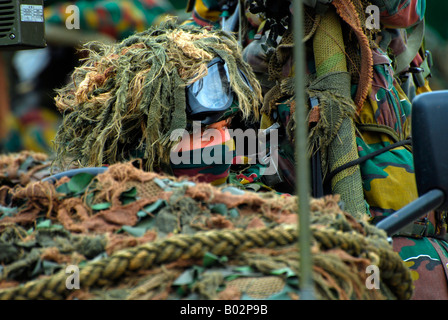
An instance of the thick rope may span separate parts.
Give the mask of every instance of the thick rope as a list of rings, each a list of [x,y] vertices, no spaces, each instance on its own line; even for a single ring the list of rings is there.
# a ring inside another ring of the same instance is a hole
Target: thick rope
[[[129,272],[134,272],[172,261],[202,258],[206,252],[210,252],[216,255],[234,256],[248,249],[255,248],[272,248],[294,244],[297,240],[297,229],[293,227],[278,227],[273,229],[269,228],[252,229],[247,231],[237,230],[226,230],[198,233],[192,236],[186,235],[179,235],[155,242],[149,242],[139,246],[119,251],[107,258],[89,263],[79,271],[80,287],[85,288],[105,285]],[[388,285],[398,299],[409,299],[412,294],[410,272],[405,266],[397,254],[379,246],[377,241],[370,241],[362,235],[354,233],[345,233],[340,231],[312,228],[314,238],[324,250],[339,248],[356,255],[375,252],[380,258],[381,279]],[[29,282],[24,285],[10,289],[0,290],[0,300],[35,299],[65,299],[72,291],[66,288],[67,273],[62,271],[50,277]]]

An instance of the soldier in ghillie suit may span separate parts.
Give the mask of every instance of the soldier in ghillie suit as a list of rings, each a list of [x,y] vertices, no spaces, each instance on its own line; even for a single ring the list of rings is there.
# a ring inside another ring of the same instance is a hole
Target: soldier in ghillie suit
[[[170,152],[180,140],[172,138],[176,130],[185,130],[192,133],[193,121],[201,121],[201,131],[211,127],[222,133],[222,141],[213,142],[223,145],[223,155],[234,150],[233,141],[226,131],[234,117],[249,123],[257,120],[259,115],[258,106],[261,100],[261,89],[249,65],[242,60],[241,52],[233,35],[223,31],[208,31],[197,27],[177,25],[176,20],[168,20],[161,25],[133,35],[119,43],[111,45],[96,43],[94,49],[87,47],[89,54],[81,67],[75,69],[70,83],[57,91],[56,104],[63,116],[63,122],[55,138],[58,162],[64,167],[71,162],[81,166],[100,166],[140,158],[146,170],[178,175],[202,176],[202,180],[216,184],[225,182],[231,163],[223,162],[219,165],[196,163],[175,165],[170,162]],[[221,103],[220,97],[210,96],[210,84],[222,85],[213,90],[215,95],[221,89],[227,104],[210,106],[207,102]],[[212,68],[217,71],[218,79],[207,78]],[[195,105],[203,103],[204,112],[195,112]],[[187,93],[194,89],[194,83],[202,92]],[[205,97],[205,102],[198,100]],[[202,144],[201,149],[208,145]]]
[[[375,223],[416,199],[418,195],[415,181],[412,149],[410,144],[411,102],[415,95],[430,91],[428,79],[430,74],[431,58],[423,45],[425,1],[415,0],[373,1],[355,0],[304,0],[304,44],[306,55],[306,75],[302,75],[306,86],[309,134],[309,155],[312,162],[312,196],[319,197],[329,193],[340,194],[344,208],[357,218],[369,217]],[[295,184],[294,135],[295,122],[294,75],[292,24],[292,2],[286,0],[281,3],[265,0],[239,2],[239,17],[247,17],[239,30],[240,41],[245,47],[243,55],[259,78],[264,94],[264,102],[261,111],[261,128],[265,129],[276,123],[280,124],[280,144],[278,149],[279,179],[267,179],[262,164],[254,165],[237,176],[241,184],[265,184],[283,192],[294,192]],[[446,212],[431,212],[392,237],[394,248],[409,265],[415,277],[415,299],[448,299],[445,265],[448,257],[446,238]],[[216,2],[197,0],[188,7],[193,11],[191,23],[211,28],[220,28],[224,17],[227,26],[232,5],[231,0],[222,6]],[[366,24],[370,16],[366,10],[372,4],[379,10],[380,29],[368,28]]]

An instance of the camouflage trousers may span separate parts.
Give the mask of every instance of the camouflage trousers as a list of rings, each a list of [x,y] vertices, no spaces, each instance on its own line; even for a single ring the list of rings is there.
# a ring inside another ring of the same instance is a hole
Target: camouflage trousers
[[[448,300],[448,242],[431,237],[415,238],[401,236],[393,237],[393,247],[410,269],[415,288],[414,293],[413,300]]]

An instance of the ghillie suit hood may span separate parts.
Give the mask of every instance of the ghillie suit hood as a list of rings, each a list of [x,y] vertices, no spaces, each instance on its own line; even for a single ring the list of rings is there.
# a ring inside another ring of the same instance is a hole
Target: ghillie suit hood
[[[71,82],[61,89],[57,90],[56,103],[59,110],[63,115],[63,122],[55,138],[57,162],[64,168],[70,161],[75,161],[80,166],[98,166],[125,161],[135,158],[142,158],[146,170],[169,170],[169,159],[170,151],[177,141],[170,141],[171,133],[177,129],[185,129],[187,124],[185,87],[207,74],[207,64],[214,58],[219,56],[228,64],[231,87],[234,91],[241,117],[245,120],[258,119],[258,106],[261,100],[261,92],[260,87],[249,65],[242,60],[240,48],[235,38],[231,34],[221,31],[210,31],[195,27],[178,25],[176,21],[171,19],[140,33],[131,36],[120,43],[112,44],[90,43],[85,46],[89,54],[81,66],[74,70]],[[252,88],[248,86],[238,70],[242,71],[247,78]]]

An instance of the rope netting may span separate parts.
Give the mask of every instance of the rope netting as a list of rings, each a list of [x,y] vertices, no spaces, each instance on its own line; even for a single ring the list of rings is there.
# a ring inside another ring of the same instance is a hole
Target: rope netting
[[[300,299],[300,270],[298,243],[297,201],[293,196],[264,192],[263,194],[244,191],[230,185],[219,188],[200,182],[156,174],[142,170],[136,163],[121,163],[110,166],[105,172],[96,175],[80,173],[71,177],[64,177],[55,182],[31,181],[24,185],[10,182],[12,166],[17,167],[19,156],[33,164],[27,168],[31,170],[43,164],[36,160],[31,162],[32,154],[10,156],[9,164],[1,166],[2,198],[0,198],[0,299]],[[367,223],[356,219],[340,209],[339,196],[329,196],[311,200],[313,275],[317,299],[410,299],[413,290],[410,272],[398,255],[392,249],[384,232]],[[368,285],[371,282],[368,266],[375,266],[378,269],[378,290]],[[75,265],[78,271],[79,289],[69,285],[75,274],[67,272],[67,267]],[[7,163],[5,156],[0,157],[0,163]]]

